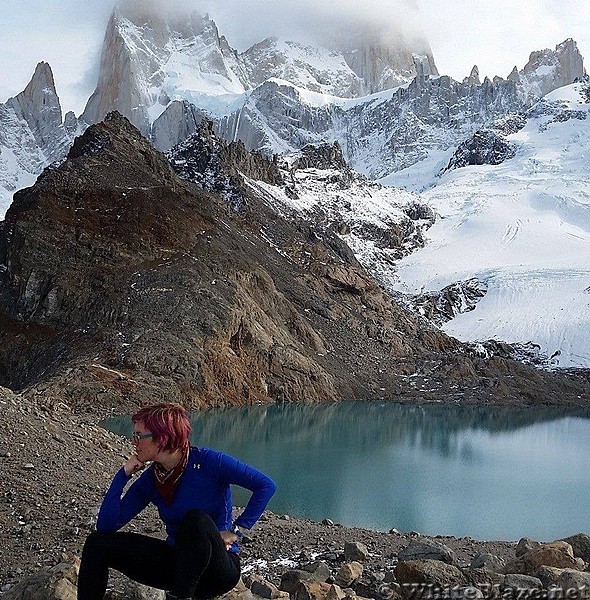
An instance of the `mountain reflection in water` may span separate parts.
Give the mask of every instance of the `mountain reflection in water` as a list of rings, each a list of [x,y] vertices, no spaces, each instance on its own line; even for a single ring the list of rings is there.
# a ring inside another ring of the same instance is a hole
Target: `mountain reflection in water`
[[[590,503],[586,498],[590,483],[590,410],[547,407],[522,408],[400,404],[356,401],[333,404],[282,404],[192,412],[193,444],[221,449],[263,470],[277,481],[279,488],[269,509],[318,520],[327,517],[344,524],[382,529],[416,530],[430,534],[468,535],[482,539],[517,539],[525,534],[542,540],[590,530]],[[124,435],[132,430],[128,417],[107,421],[104,426]],[[236,489],[236,503],[243,503],[248,497]]]

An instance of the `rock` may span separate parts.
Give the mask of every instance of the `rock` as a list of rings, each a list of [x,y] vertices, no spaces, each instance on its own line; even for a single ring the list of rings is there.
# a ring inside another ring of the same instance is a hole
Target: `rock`
[[[470,585],[483,589],[493,590],[497,590],[504,585],[505,576],[503,574],[497,573],[486,568],[466,568],[462,570]]]
[[[326,595],[326,600],[343,600],[346,596],[343,590],[337,585],[333,583],[328,591]]]
[[[367,547],[363,544],[359,542],[346,542],[344,546],[344,554],[345,560],[350,561],[364,561],[368,558],[369,554]]]
[[[326,562],[320,561],[316,561],[305,565],[301,565],[301,570],[308,572],[312,575],[311,581],[318,582],[324,582],[331,576],[331,572],[330,568]]]
[[[590,573],[572,569],[563,569],[557,581],[557,585],[564,590],[568,590],[572,589],[579,590],[585,589],[587,598],[590,591]]]
[[[574,556],[582,559],[589,564],[590,560],[590,535],[583,533],[579,533],[572,536],[563,539],[563,541],[571,545],[573,550]]]
[[[331,586],[325,583],[305,582],[300,582],[294,590],[290,594],[290,600],[325,600],[326,597],[330,590]]]
[[[4,593],[2,597],[3,600],[76,600],[77,596],[77,578],[79,566],[79,561],[71,562],[63,562],[51,568],[42,570],[35,574],[24,579]]]
[[[319,583],[323,583],[332,575],[329,568],[324,562],[318,561],[300,569],[289,570],[282,575],[279,590],[291,593],[296,589],[301,582]]]
[[[538,578],[541,582],[543,587],[547,589],[552,586],[556,586],[563,569],[559,569],[554,567],[542,566],[534,573],[534,577]]]
[[[348,586],[355,581],[361,577],[363,572],[363,566],[358,562],[354,561],[349,563],[345,563],[338,571],[335,578],[336,582],[340,585],[344,586]]]
[[[515,590],[527,590],[541,588],[542,584],[541,580],[535,577],[521,574],[506,574],[504,582],[504,589],[509,588]]]
[[[484,598],[484,595],[482,591],[476,587],[472,586],[467,586],[465,587],[455,587],[451,589],[450,598],[453,600],[479,600]]]
[[[486,164],[497,165],[515,156],[516,152],[516,147],[509,142],[500,134],[492,130],[479,130],[468,140],[459,145],[459,146],[451,158],[447,167],[443,172],[472,165],[482,165]]]
[[[334,522],[330,519],[326,519],[328,518],[324,519],[323,519],[321,523],[324,525],[329,526],[333,526],[334,524]]]
[[[583,569],[584,565],[583,561],[574,557],[572,546],[566,542],[560,541],[543,544],[540,548],[531,550],[522,556],[528,573],[532,574],[539,568],[544,565],[560,568]]]
[[[34,470],[35,468],[35,466],[31,463],[25,463],[22,468],[25,470]]]
[[[252,580],[250,586],[250,590],[257,596],[268,599],[275,599],[280,597],[279,589],[275,585],[269,582],[260,575]]]
[[[395,568],[395,572],[398,583],[402,586],[402,594],[407,597],[413,597],[411,592],[417,590],[411,586],[415,584],[422,584],[442,588],[449,589],[455,586],[466,586],[468,582],[466,577],[459,568],[438,560],[410,560],[399,563]]]
[[[506,564],[503,560],[496,556],[488,553],[481,553],[476,555],[473,559],[471,563],[471,568],[486,568],[492,571],[499,571]]]
[[[517,557],[521,556],[532,550],[540,548],[542,545],[541,543],[531,539],[532,538],[524,537],[519,540],[516,548],[515,553]]]
[[[408,546],[399,551],[398,558],[399,562],[431,559],[451,564],[455,563],[455,554],[449,547],[442,543],[434,540],[422,539],[413,539]]]

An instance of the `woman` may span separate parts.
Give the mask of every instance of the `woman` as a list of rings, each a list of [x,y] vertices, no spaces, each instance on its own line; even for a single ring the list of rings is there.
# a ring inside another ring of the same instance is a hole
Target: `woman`
[[[98,516],[96,531],[89,535],[83,550],[78,580],[78,600],[103,600],[110,567],[143,584],[168,591],[167,598],[208,598],[227,592],[236,585],[240,576],[239,548],[237,542],[242,535],[240,528],[250,528],[258,521],[277,485],[261,472],[223,453],[206,448],[190,447],[189,440],[191,428],[185,408],[176,404],[157,404],[142,408],[132,418],[134,426],[133,441],[135,451],[115,476],[103,500]],[[166,541],[119,530],[151,502],[157,507],[167,533]],[[237,484],[253,492],[242,513],[233,522],[230,484]],[[142,472],[122,497],[123,490],[133,475]]]

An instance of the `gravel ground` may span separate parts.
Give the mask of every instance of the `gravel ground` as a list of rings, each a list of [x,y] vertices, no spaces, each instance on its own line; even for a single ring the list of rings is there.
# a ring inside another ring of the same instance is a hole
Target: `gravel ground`
[[[104,414],[74,415],[63,405],[49,409],[40,403],[3,390],[0,394],[0,480],[3,484],[0,494],[0,589],[6,589],[27,574],[57,563],[66,556],[79,555],[86,535],[91,531],[98,506],[110,481],[131,448],[127,441],[97,426]],[[397,552],[419,533],[385,533],[314,522],[266,512],[243,545],[242,562],[245,572],[257,572],[278,584],[282,575],[288,568],[287,558],[299,564],[319,558],[336,565],[341,560],[345,541],[363,542],[372,554],[365,567],[367,573],[388,570],[395,564]],[[489,552],[505,558],[513,556],[515,544],[507,542],[479,542],[470,538],[436,537],[456,552],[459,565],[467,564],[477,552]],[[128,526],[131,530],[161,536],[163,531],[155,511],[148,509]]]

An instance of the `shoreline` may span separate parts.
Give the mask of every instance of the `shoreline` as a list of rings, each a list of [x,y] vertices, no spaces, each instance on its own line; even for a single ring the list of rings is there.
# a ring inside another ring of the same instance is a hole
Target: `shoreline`
[[[3,542],[0,548],[0,589],[13,585],[29,574],[58,563],[65,556],[79,555],[86,535],[90,532],[97,509],[114,474],[120,467],[129,448],[125,440],[98,425],[99,418],[122,409],[98,409],[92,413],[74,414],[62,406],[51,409],[31,399],[24,406],[22,397],[3,390],[0,396],[0,425],[4,432],[0,445],[0,476],[5,483],[0,505],[0,526],[3,532]],[[412,532],[389,533],[357,527],[351,527],[283,516],[267,512],[253,530],[251,540],[244,545],[244,565],[261,560],[277,561],[302,554],[324,553],[332,554],[340,552],[345,542],[363,542],[382,562],[415,538],[437,540],[450,546],[457,553],[458,561],[466,564],[478,553],[484,552],[507,558],[513,554],[517,542],[498,540],[475,540],[471,538],[438,535],[428,536]],[[163,532],[155,511],[149,507],[128,526],[129,530],[158,535]],[[286,568],[272,565],[266,573],[271,580],[278,578]]]

